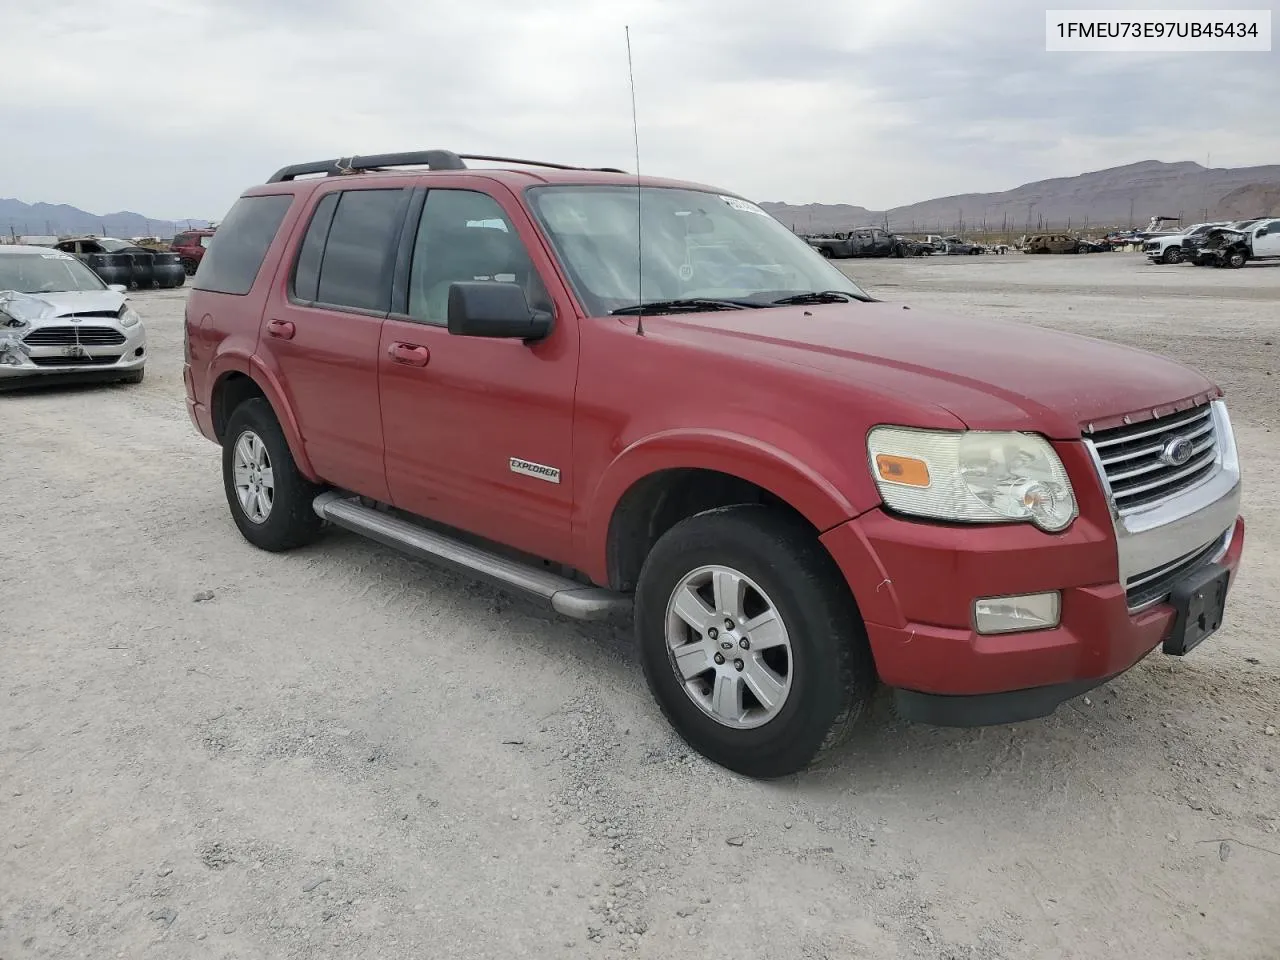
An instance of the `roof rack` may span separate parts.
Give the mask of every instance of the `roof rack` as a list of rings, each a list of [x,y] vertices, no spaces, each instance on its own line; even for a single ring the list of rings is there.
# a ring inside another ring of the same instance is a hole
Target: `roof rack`
[[[399,153],[340,158],[291,165],[277,170],[266,183],[291,181],[301,176],[316,174],[338,176],[384,170],[395,167],[425,166],[430,170],[467,170],[466,160],[493,162],[502,162],[564,170],[587,170],[595,172],[626,173],[621,169],[609,167],[580,167],[558,163],[496,156],[459,154],[445,150],[427,150]]]

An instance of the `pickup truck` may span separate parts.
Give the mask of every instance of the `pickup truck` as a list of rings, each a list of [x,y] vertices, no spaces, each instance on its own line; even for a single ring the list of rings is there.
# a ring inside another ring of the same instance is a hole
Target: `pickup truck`
[[[865,228],[828,235],[807,237],[806,241],[828,259],[874,257],[902,257],[912,255],[913,244],[880,228]]]
[[[1212,229],[1225,225],[1223,221],[1195,224],[1183,231],[1178,233],[1151,237],[1143,243],[1142,251],[1152,263],[1177,264],[1184,262],[1188,250],[1198,246]]]
[[[421,558],[459,566],[580,619],[631,616],[645,681],[674,730],[707,758],[750,777],[795,773],[847,736],[883,683],[907,720],[958,726],[1028,721],[1129,669],[1153,651],[1184,656],[1219,627],[1244,544],[1239,456],[1222,390],[1195,370],[1153,354],[1014,321],[960,316],[878,300],[752,201],[718,187],[526,160],[477,169],[453,151],[434,150],[292,164],[242,194],[223,221],[194,280],[184,323],[186,409],[199,432],[219,445],[229,515],[245,540],[268,552],[301,547],[336,526]],[[517,635],[484,641],[496,663]]]
[[[1198,265],[1207,265],[1239,269],[1252,260],[1267,260],[1280,259],[1280,218],[1274,219],[1264,219],[1212,229],[1196,252],[1194,263]]]

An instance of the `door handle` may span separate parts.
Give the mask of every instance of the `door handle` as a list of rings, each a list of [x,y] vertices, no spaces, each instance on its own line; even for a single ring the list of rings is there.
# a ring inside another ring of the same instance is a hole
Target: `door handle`
[[[418,367],[425,367],[431,358],[427,347],[419,345],[400,342],[394,342],[389,345],[388,354],[393,362]]]
[[[284,321],[276,319],[271,319],[267,325],[267,329],[269,336],[288,340],[293,338],[296,332],[295,324],[290,321]]]

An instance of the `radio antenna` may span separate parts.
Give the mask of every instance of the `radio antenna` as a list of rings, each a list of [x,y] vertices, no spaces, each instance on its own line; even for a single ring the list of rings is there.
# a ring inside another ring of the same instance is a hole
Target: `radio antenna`
[[[627,61],[631,101],[636,177],[637,225],[637,293],[638,309],[636,334],[644,337],[643,318],[642,240],[642,194],[635,86],[629,26],[624,26],[626,39]]]

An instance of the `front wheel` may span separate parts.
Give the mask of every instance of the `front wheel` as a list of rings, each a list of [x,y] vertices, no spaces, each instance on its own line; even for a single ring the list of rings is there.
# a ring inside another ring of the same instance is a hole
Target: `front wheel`
[[[683,739],[710,760],[750,777],[771,778],[792,774],[806,767],[819,753],[837,744],[866,709],[874,683],[874,666],[856,606],[839,571],[810,528],[793,518],[765,506],[745,505],[711,510],[680,522],[660,538],[644,563],[636,593],[636,631],[645,678],[664,715]]]
[[[264,398],[251,398],[232,411],[223,441],[223,471],[225,492],[233,519],[245,539],[259,548],[274,552],[288,550],[311,542],[319,535],[323,523],[311,506],[322,488],[310,482],[298,469],[281,428],[269,403]]]
[[[1165,264],[1178,264],[1182,262],[1183,256],[1181,247],[1171,246],[1165,250],[1161,259]]]
[[[1226,266],[1232,269],[1238,269],[1243,267],[1247,261],[1246,255],[1241,251],[1235,251],[1228,256],[1226,262]]]

